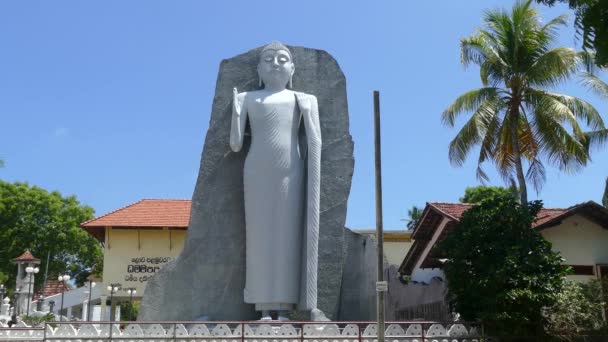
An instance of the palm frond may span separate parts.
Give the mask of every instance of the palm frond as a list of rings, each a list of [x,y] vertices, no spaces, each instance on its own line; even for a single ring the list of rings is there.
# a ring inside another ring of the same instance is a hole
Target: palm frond
[[[588,154],[592,149],[602,147],[608,140],[608,129],[604,129],[602,130],[592,131],[584,133],[584,137],[582,143]]]
[[[534,187],[536,192],[539,193],[543,186],[546,181],[546,171],[544,167],[539,159],[535,158],[530,164],[528,170],[526,174],[526,179],[532,183]]]
[[[489,87],[484,87],[464,93],[457,98],[442,114],[442,120],[443,124],[453,128],[456,119],[458,115],[464,112],[472,112],[477,111],[480,105],[489,99],[496,98],[499,92],[499,88]]]
[[[594,130],[599,130],[605,128],[603,120],[601,116],[594,106],[587,102],[581,99],[569,95],[547,92],[545,92],[568,107],[577,118],[585,120],[587,126]]]
[[[483,39],[480,35],[473,35],[472,37],[466,38],[461,39],[461,63],[466,67],[470,65],[471,63],[479,65],[483,64],[487,57],[489,53]]]
[[[449,159],[452,164],[458,166],[462,165],[471,149],[482,140],[488,129],[488,125],[495,120],[497,105],[497,99],[495,98],[485,100],[473,114],[471,118],[464,125],[456,136],[451,142],[449,146]]]
[[[608,98],[608,84],[595,75],[589,72],[586,72],[581,74],[581,82],[583,85],[594,93],[601,97]]]
[[[584,51],[580,51],[577,53],[579,60],[579,61],[583,68],[586,73],[595,74],[598,70],[598,68],[596,64],[596,56],[594,52],[588,51],[582,50]]]
[[[541,27],[538,34],[538,39],[543,42],[548,46],[554,41],[558,38],[560,26],[568,26],[568,15],[564,14],[551,20]]]
[[[515,153],[512,141],[512,133],[510,128],[513,118],[507,114],[504,118],[497,132],[497,140],[495,152],[495,162],[498,172],[505,183],[508,183],[515,173]]]
[[[553,87],[568,79],[576,72],[578,59],[577,53],[574,49],[562,47],[550,50],[536,58],[529,69],[525,73],[528,81],[531,86]]]
[[[557,167],[561,170],[570,173],[575,172],[587,164],[589,157],[587,150],[581,141],[572,135],[556,120],[554,116],[547,112],[542,110],[536,110],[534,117],[534,123],[536,134],[544,154],[546,154],[549,162]]]
[[[498,140],[499,130],[501,123],[500,115],[494,115],[488,123],[487,121],[485,135],[480,145],[480,150],[478,160],[478,165],[476,171],[476,178],[483,184],[489,183],[489,178],[483,169],[482,165],[488,160],[494,160],[495,156],[496,144]],[[497,101],[495,111],[498,113],[501,109],[502,102]]]
[[[537,112],[541,111],[553,116],[556,121],[560,124],[568,123],[571,126],[574,133],[577,137],[581,137],[583,134],[583,130],[581,129],[576,116],[573,112],[570,107],[557,99],[550,93],[544,91],[533,89],[527,89],[525,98],[526,103],[532,110],[532,115],[535,115]]]
[[[519,129],[519,134],[518,141],[520,153],[526,160],[532,161],[537,158],[539,151],[539,145],[536,139],[534,130],[533,130],[532,126],[528,120],[524,107],[520,105],[520,113],[523,113],[519,117],[519,121],[518,125]]]

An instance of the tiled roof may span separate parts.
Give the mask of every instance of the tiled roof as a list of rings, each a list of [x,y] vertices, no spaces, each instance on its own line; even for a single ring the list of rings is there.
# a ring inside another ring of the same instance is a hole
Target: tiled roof
[[[473,204],[463,203],[456,203],[434,202],[429,202],[428,205],[434,208],[445,215],[453,219],[458,220],[467,210],[473,206]]]
[[[423,256],[423,254],[444,217],[448,219],[450,223],[446,227],[433,243],[435,244],[444,239],[456,222],[458,222],[464,213],[473,206],[473,204],[459,203],[429,202],[423,212],[422,216],[413,232],[412,237],[415,241],[413,246],[409,249],[405,258],[400,267],[399,271],[404,274],[411,274],[416,264],[420,258],[424,258],[422,265],[423,268],[433,263],[428,254]],[[532,225],[533,228],[540,230],[546,229],[558,225],[566,218],[576,214],[580,214],[592,220],[604,228],[608,229],[608,209],[592,201],[589,201],[566,208],[545,208],[541,209]]]
[[[13,262],[25,262],[29,261],[34,262],[40,262],[40,259],[34,257],[31,253],[29,249],[27,249],[22,255],[14,259],[13,258]]]
[[[164,227],[187,228],[189,224],[191,205],[191,200],[144,199],[137,202],[81,224],[82,228],[95,227]]]
[[[43,289],[37,293],[34,297],[34,300],[36,300],[40,298],[40,297],[44,298],[60,293],[65,289],[66,291],[70,288],[62,282],[55,279],[56,280],[47,279],[46,283]]]
[[[454,203],[434,202],[430,202],[429,205],[435,209],[448,217],[457,221],[461,218],[464,213],[473,206],[473,204],[463,203]],[[541,209],[537,216],[535,221],[532,226],[535,227],[543,224],[562,215],[572,208],[577,207],[576,206],[572,207],[563,209],[559,208],[545,208]]]
[[[538,226],[543,224],[562,215],[567,212],[571,208],[563,209],[552,209],[549,208],[545,209],[541,209],[539,213],[537,214],[536,219],[532,226],[535,228]]]

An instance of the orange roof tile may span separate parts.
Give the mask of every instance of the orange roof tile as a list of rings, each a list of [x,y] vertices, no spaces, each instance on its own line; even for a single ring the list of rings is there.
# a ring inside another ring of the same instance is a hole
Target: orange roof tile
[[[44,298],[69,290],[69,287],[59,280],[55,280],[47,279],[46,283],[42,290],[36,293],[33,300],[37,300],[40,298]]]
[[[455,220],[459,220],[464,213],[473,206],[473,204],[463,203],[456,203],[434,202],[430,202],[427,204],[447,216]]]
[[[454,203],[434,202],[430,202],[429,205],[443,214],[454,220],[458,221],[467,210],[471,208],[475,204],[463,203]],[[573,207],[568,208],[542,208],[538,214],[537,213],[536,219],[532,226],[535,227],[543,224],[551,220],[564,214]]]
[[[137,202],[104,215],[80,224],[82,228],[93,227],[164,227],[187,228],[189,224],[191,204],[190,200],[143,199]]]
[[[29,261],[34,262],[40,262],[40,259],[34,257],[31,253],[29,249],[26,249],[24,253],[20,256],[12,260],[14,262],[25,262]]]
[[[459,203],[429,202],[423,212],[423,216],[413,231],[412,236],[415,241],[413,246],[409,250],[399,269],[400,273],[410,274],[419,258],[423,257],[429,259],[428,254],[424,257],[422,253],[431,241],[431,237],[438,228],[441,223],[441,219],[437,220],[437,216],[447,218],[452,222],[458,222],[464,213],[473,206],[473,204]],[[540,230],[552,227],[560,224],[562,220],[575,214],[581,214],[591,219],[608,230],[608,209],[592,201],[589,201],[566,208],[545,208],[541,209],[532,225],[533,228]],[[449,231],[445,230],[433,243],[436,243],[444,238]],[[428,219],[425,215],[429,215]]]

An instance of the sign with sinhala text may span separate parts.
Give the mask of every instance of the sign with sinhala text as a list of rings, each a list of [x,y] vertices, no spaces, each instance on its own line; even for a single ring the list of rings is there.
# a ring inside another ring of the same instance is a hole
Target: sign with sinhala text
[[[172,257],[158,257],[139,257],[131,258],[131,263],[126,266],[126,273],[124,277],[124,281],[138,282],[142,283],[145,282],[166,263],[172,260]]]

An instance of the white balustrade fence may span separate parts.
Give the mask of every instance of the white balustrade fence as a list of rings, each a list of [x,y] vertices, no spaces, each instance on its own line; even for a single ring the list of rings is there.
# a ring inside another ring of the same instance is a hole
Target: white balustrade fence
[[[21,323],[19,327],[0,327],[0,341],[103,342],[107,341],[130,342],[291,342],[377,342],[377,325],[371,322],[290,322],[286,323],[274,322],[123,322],[119,323],[101,322],[49,322],[43,327],[28,327]],[[385,342],[479,342],[482,338],[479,325],[464,323],[401,322],[388,322],[386,325]]]

